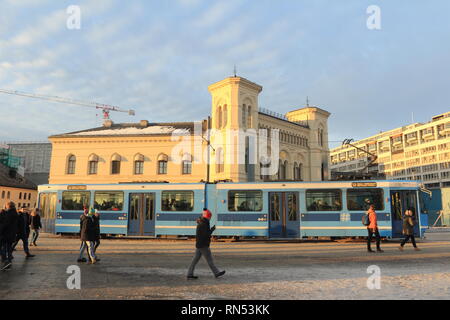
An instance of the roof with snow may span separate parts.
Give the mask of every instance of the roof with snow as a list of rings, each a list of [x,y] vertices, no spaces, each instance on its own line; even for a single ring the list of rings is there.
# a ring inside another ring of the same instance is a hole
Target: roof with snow
[[[157,123],[140,122],[142,123],[121,123],[117,124],[111,123],[110,125],[73,132],[50,136],[50,138],[69,137],[92,137],[103,136],[101,137],[110,136],[156,136],[179,135],[190,135],[194,134],[194,122]]]
[[[29,180],[18,174],[16,170],[8,167],[2,164],[0,164],[0,186],[15,188],[29,189],[33,190],[37,190],[37,186],[32,182]]]

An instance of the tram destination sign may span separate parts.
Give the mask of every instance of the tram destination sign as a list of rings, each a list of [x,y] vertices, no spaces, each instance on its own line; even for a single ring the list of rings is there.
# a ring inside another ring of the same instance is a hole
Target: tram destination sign
[[[375,182],[352,182],[352,187],[377,187],[377,183]]]
[[[85,185],[68,185],[67,188],[67,190],[87,190],[87,186]]]

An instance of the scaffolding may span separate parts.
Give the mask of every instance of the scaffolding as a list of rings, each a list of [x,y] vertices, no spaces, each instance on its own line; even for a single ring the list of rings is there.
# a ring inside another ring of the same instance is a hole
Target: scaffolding
[[[9,147],[7,146],[0,145],[0,163],[6,166],[17,170],[21,164],[21,159],[20,157],[12,156]]]

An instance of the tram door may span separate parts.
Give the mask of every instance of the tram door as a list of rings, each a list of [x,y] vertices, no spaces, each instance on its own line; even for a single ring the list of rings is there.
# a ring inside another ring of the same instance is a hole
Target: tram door
[[[269,193],[269,213],[270,217],[269,236],[271,238],[298,238],[299,236],[300,226],[298,210],[299,206],[298,199],[298,192],[275,192],[273,193]]]
[[[55,233],[56,206],[57,204],[57,193],[39,193],[39,206],[41,217],[42,228],[43,232],[50,233]]]
[[[132,193],[129,197],[128,231],[128,235],[144,236],[151,236],[155,235],[155,197],[154,193]]]
[[[418,237],[419,233],[419,215],[417,203],[417,196],[416,191],[406,191],[391,191],[391,204],[392,226],[392,237],[397,238],[402,237],[403,221],[404,214],[406,210],[412,210],[414,219],[416,223],[414,232]]]

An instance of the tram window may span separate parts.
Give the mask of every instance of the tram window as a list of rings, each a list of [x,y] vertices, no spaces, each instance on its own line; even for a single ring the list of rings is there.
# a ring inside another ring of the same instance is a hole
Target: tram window
[[[40,193],[39,196],[39,203],[40,215],[42,219],[47,218],[46,212],[47,202],[47,194],[43,193]]]
[[[337,189],[332,189],[328,190],[306,190],[306,205],[308,211],[340,211],[342,208],[342,195],[341,190]]]
[[[288,220],[291,221],[296,221],[297,219],[297,194],[292,193],[287,195],[288,203],[288,209],[287,207],[288,213]]]
[[[163,211],[193,211],[194,207],[194,191],[163,191],[162,194],[161,207]]]
[[[228,191],[228,211],[262,211],[262,191]]]
[[[66,191],[62,193],[62,210],[83,210],[83,207],[89,207],[90,201],[90,192],[67,191]]]
[[[383,193],[383,189],[347,189],[347,204],[348,210],[353,211],[364,211],[368,210],[370,204],[373,204],[375,206],[375,210],[383,210],[384,208]]]
[[[123,204],[124,196],[123,192],[95,192],[94,203],[94,208],[97,209],[101,211],[121,211],[123,207]]]

